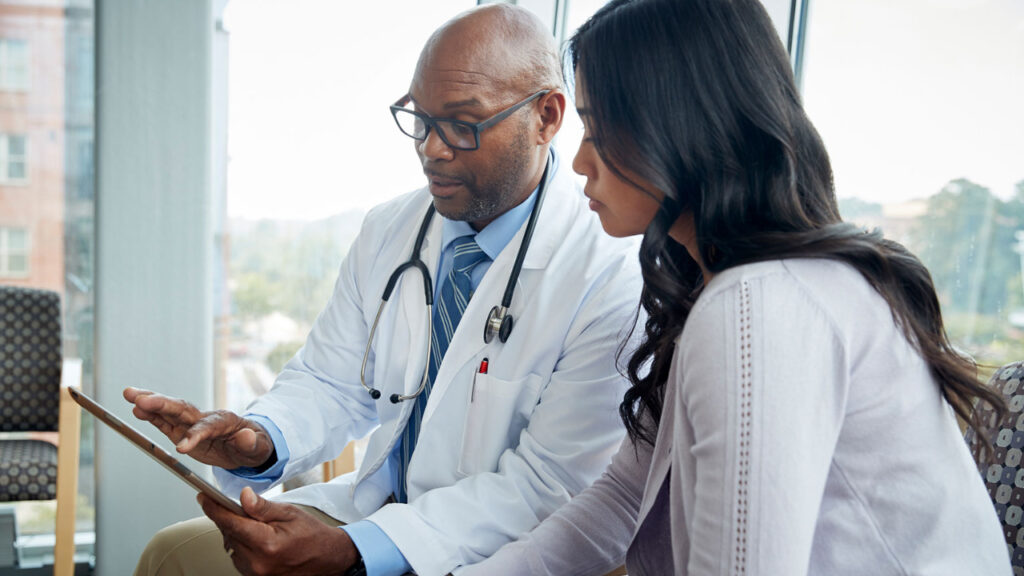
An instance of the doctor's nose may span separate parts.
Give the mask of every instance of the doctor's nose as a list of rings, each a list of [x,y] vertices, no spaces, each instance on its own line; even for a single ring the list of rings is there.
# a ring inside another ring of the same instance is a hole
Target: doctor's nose
[[[417,147],[421,157],[431,160],[451,160],[454,156],[454,150],[446,144],[438,134],[436,129],[429,131],[424,140],[418,142]]]

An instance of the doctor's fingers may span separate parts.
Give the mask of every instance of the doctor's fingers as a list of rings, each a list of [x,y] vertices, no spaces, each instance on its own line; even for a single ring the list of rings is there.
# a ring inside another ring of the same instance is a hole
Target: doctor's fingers
[[[219,443],[242,454],[253,452],[256,447],[255,431],[249,426],[247,421],[232,412],[224,410],[219,410],[205,413],[184,431],[182,440],[178,446],[180,451],[187,452],[203,442]]]
[[[202,494],[198,494],[197,499],[204,513],[220,530],[226,546],[236,548],[243,547],[251,550],[260,549],[262,544],[275,536],[275,531],[273,527],[261,521],[239,515],[221,506],[211,499]]]
[[[140,420],[147,421],[159,430],[176,444],[183,438],[185,433],[190,427],[190,425],[182,425],[176,422],[169,421],[157,414],[142,411],[137,407],[133,409],[133,415]]]
[[[127,387],[123,390],[122,394],[125,400],[129,402],[134,403],[138,397],[151,395],[155,393],[149,390],[131,387]]]
[[[256,552],[241,542],[234,541],[224,536],[224,550],[230,558],[236,570],[245,576],[256,574],[253,560],[256,556]]]
[[[252,518],[266,523],[279,522],[287,522],[296,520],[298,516],[307,516],[315,522],[315,519],[291,504],[276,502],[266,499],[256,494],[252,487],[244,487],[240,495],[240,504],[248,515]]]
[[[193,424],[203,416],[202,412],[192,404],[184,400],[146,391],[139,391],[131,401],[135,404],[136,416],[141,417],[138,412],[159,416],[171,422],[176,422],[184,424]],[[129,398],[127,389],[124,397]]]

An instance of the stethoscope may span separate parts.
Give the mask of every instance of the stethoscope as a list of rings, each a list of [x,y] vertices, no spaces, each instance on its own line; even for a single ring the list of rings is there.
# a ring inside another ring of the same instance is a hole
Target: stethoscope
[[[365,371],[377,326],[385,305],[403,273],[413,267],[420,272],[423,282],[428,322],[428,334],[426,348],[426,360],[421,382],[417,390],[412,395],[392,394],[389,400],[394,404],[418,397],[425,389],[428,380],[432,338],[432,323],[433,289],[430,272],[420,257],[422,245],[435,211],[432,202],[427,210],[420,227],[409,260],[398,266],[391,275],[385,287],[379,307],[369,333],[366,349],[363,356],[360,374],[361,384],[375,401],[382,395],[379,390],[368,385],[365,380]],[[485,343],[490,343],[496,335],[503,344],[507,341],[512,331],[514,323],[513,317],[508,312],[514,292],[544,198],[551,164],[550,158],[544,171],[538,190],[537,198],[532,210],[500,304],[492,308],[485,323],[483,336]]]

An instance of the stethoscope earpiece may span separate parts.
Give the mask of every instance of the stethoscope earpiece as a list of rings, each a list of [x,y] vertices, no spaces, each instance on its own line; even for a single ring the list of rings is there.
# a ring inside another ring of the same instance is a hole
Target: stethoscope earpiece
[[[381,395],[380,391],[374,388],[375,389],[370,389],[369,392],[370,396],[375,400],[379,399]]]

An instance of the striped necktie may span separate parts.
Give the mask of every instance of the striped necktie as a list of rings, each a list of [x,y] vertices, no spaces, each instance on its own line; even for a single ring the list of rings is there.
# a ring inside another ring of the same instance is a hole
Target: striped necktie
[[[467,306],[472,293],[471,270],[487,257],[471,236],[463,236],[453,240],[453,266],[441,288],[439,301],[434,305],[431,350],[428,371],[429,379],[423,392],[415,400],[415,404],[404,431],[400,450],[397,482],[398,492],[396,496],[398,501],[404,503],[408,501],[406,471],[416,444],[422,418],[437,372],[458,324]]]

